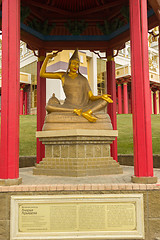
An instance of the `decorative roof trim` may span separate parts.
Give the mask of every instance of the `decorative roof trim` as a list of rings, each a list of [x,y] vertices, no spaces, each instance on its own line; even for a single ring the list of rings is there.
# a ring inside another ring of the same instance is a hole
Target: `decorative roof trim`
[[[30,27],[22,23],[21,24],[21,30],[23,30],[28,33],[43,41],[107,41],[111,40],[124,32],[128,30],[129,30],[129,24],[127,24],[123,26],[115,31],[108,35],[69,35],[52,35],[54,36],[48,35],[44,35],[36,31]],[[147,14],[148,16],[148,18],[155,14],[152,8],[151,10],[149,10]],[[0,17],[2,17],[2,13],[0,10]]]

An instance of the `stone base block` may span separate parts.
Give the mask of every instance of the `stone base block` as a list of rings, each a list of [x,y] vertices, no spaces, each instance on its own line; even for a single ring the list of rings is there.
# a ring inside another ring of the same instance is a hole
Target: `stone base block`
[[[83,130],[74,129],[70,130],[44,131],[38,133],[39,140],[45,145],[45,158],[38,164],[36,166],[33,171],[33,174],[38,175],[61,176],[76,177],[101,175],[118,174],[122,173],[122,170],[120,166],[110,155],[110,145],[117,135],[117,131],[111,130]]]
[[[63,158],[59,159],[49,158],[44,158],[43,161],[36,165],[36,168],[34,168],[33,173],[35,175],[39,175],[58,176],[79,177],[86,176],[107,175],[115,174],[119,174],[123,173],[122,169],[118,163],[110,157],[105,157],[107,158],[87,158],[83,159],[79,158],[76,159],[72,158]]]
[[[15,179],[0,179],[0,186],[7,186],[16,185],[20,185],[22,182],[22,178],[19,178]]]
[[[152,184],[157,183],[157,177],[141,177],[131,176],[131,180],[133,183],[144,184]]]

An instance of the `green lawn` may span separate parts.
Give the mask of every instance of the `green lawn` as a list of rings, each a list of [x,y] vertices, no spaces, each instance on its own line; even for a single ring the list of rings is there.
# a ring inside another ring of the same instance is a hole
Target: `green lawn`
[[[37,122],[37,117],[34,115],[26,115],[28,116],[23,115],[25,116],[20,116],[20,149],[19,154],[22,156],[31,156],[36,155],[36,136],[35,138],[36,133],[36,129],[37,125],[36,120]]]
[[[122,115],[117,115],[117,122],[118,136],[117,140],[118,144],[118,154],[128,154],[133,153],[133,138],[132,121],[132,115],[130,114],[120,114]]]
[[[123,115],[117,115],[117,120],[118,138],[118,154],[132,154],[133,152],[133,138],[132,119],[132,115],[130,114],[124,115],[126,114],[121,114]],[[152,124],[152,138],[153,154],[160,154],[160,115],[153,115],[151,116]]]
[[[36,116],[32,115],[27,115],[29,116],[20,116],[20,155],[23,156],[27,156],[36,155],[36,139],[35,135],[36,131]],[[117,126],[119,134],[118,139],[118,154],[132,154],[133,152],[133,138],[132,121],[132,117],[131,113],[126,115],[122,114],[123,115],[117,115]],[[160,154],[160,115],[152,115],[152,131],[153,153],[156,154]]]

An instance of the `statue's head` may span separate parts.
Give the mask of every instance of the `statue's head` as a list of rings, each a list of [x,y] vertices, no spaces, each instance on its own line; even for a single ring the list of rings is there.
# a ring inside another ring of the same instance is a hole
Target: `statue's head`
[[[79,73],[79,69],[80,61],[78,53],[78,49],[76,49],[71,57],[69,61],[69,64],[67,72],[69,71],[69,70],[73,72],[77,72],[78,71]]]

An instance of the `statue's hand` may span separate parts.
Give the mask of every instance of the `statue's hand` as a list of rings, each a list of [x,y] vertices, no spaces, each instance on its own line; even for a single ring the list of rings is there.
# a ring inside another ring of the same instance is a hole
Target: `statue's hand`
[[[74,113],[76,113],[79,117],[81,115],[82,111],[82,109],[74,109]]]
[[[56,56],[57,56],[57,53],[51,53],[47,55],[47,58],[51,59]]]
[[[109,97],[111,97],[111,95],[105,94],[104,95],[103,94],[101,98],[105,100],[106,102],[113,103],[113,100]]]

